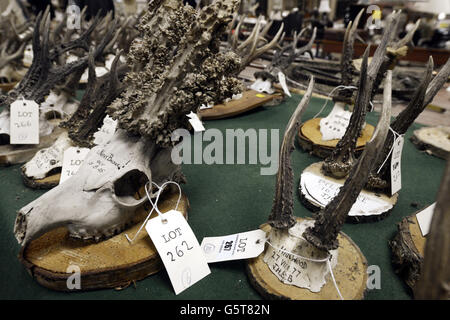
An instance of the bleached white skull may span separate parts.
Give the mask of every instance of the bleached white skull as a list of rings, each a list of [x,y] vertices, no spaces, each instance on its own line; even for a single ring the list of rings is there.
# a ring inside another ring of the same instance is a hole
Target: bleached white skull
[[[79,102],[72,100],[70,96],[62,92],[58,94],[52,90],[45,100],[40,106],[40,113],[45,119],[49,119],[56,118],[62,119],[71,115],[78,109]]]
[[[42,179],[49,175],[49,173],[62,167],[64,158],[64,152],[69,148],[75,145],[68,135],[67,131],[64,131],[58,138],[52,146],[42,149],[36,153],[32,159],[23,166],[23,174],[29,179]],[[94,135],[94,145],[102,145],[110,141],[114,134],[116,129],[117,122],[108,116],[106,116],[102,127]]]
[[[52,171],[63,166],[62,165],[64,151],[73,145],[71,140],[68,136],[67,132],[65,130],[58,138],[53,145],[47,148],[42,149],[36,153],[34,157],[28,162],[23,166],[23,173],[27,178],[32,179],[42,179],[46,177]]]
[[[179,171],[179,167],[174,165],[171,161],[171,149],[161,149],[148,139],[140,137],[130,137],[124,130],[117,130],[111,141],[105,145],[94,147],[87,156],[83,164],[75,175],[66,181],[19,210],[16,220],[14,232],[18,241],[23,245],[52,229],[61,226],[66,226],[72,237],[79,238],[86,240],[92,239],[97,241],[114,235],[122,231],[130,221],[138,207],[145,202],[147,198],[136,199],[134,194],[148,181],[153,181],[159,184],[173,178]]]

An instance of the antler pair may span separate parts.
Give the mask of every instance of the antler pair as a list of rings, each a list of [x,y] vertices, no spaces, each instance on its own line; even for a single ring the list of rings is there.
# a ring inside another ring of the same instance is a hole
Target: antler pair
[[[85,46],[89,34],[92,33],[99,19],[95,19],[89,29],[80,38],[61,45],[54,48],[50,48],[49,43],[49,37],[50,17],[48,13],[46,15],[40,14],[37,19],[33,37],[33,60],[32,64],[24,78],[17,87],[4,96],[0,97],[0,104],[10,104],[20,97],[38,102],[42,102],[53,87],[64,80],[71,74],[84,69],[88,66],[88,54],[81,58],[73,62],[59,66],[55,66],[53,62],[59,56],[71,49]],[[111,28],[102,40],[93,51],[93,57],[96,58],[101,54],[106,46],[112,38],[112,32],[115,28]],[[41,39],[41,31],[43,35]],[[43,27],[41,29],[41,22]]]

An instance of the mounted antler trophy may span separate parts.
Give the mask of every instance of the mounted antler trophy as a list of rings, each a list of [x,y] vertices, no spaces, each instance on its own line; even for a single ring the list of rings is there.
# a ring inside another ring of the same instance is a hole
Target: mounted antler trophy
[[[120,57],[120,53],[116,55],[110,72],[98,79],[95,73],[95,68],[93,56],[90,56],[89,65],[89,79],[86,90],[78,108],[68,120],[61,123],[60,127],[64,129],[54,144],[37,152],[33,158],[23,166],[21,171],[23,180],[26,185],[32,188],[46,189],[51,188],[59,184],[61,177],[61,171],[63,164],[65,152],[72,147],[78,147],[77,152],[85,151],[78,148],[90,148],[98,144],[103,144],[107,142],[115,131],[114,125],[108,126],[107,122],[113,122],[112,119],[105,119],[106,113],[106,108],[120,95],[124,88],[119,79],[123,77],[128,68],[126,65],[118,65]],[[103,135],[109,135],[103,139],[96,139],[96,136]]]
[[[72,50],[80,49],[89,50],[89,38],[99,21],[97,16],[87,30],[81,34],[78,38],[50,46],[50,17],[49,10],[37,16],[33,37],[33,62],[24,78],[15,88],[4,95],[0,96],[0,104],[7,105],[0,117],[2,126],[0,132],[6,145],[0,146],[0,164],[22,163],[31,159],[38,149],[49,147],[55,141],[61,132],[57,127],[59,121],[52,121],[53,118],[61,117],[74,111],[65,110],[67,103],[73,95],[81,74],[88,67],[88,53],[70,63],[58,64],[59,58]],[[39,116],[39,145],[9,145],[10,125],[10,105],[18,100],[26,100],[33,101],[40,105]],[[99,57],[112,38],[113,27],[91,52],[95,60]],[[62,88],[70,88],[68,91]]]
[[[428,207],[410,216],[403,219],[398,225],[398,231],[389,243],[392,254],[392,263],[395,271],[405,282],[416,299],[449,299],[449,292],[448,255],[450,243],[448,239],[449,219],[449,197],[448,197],[450,185],[450,162],[448,159],[439,190],[436,202]]]
[[[382,113],[374,134],[361,156],[353,167],[346,182],[335,197],[317,216],[315,220],[296,218],[293,214],[293,174],[289,158],[292,151],[295,137],[300,124],[301,108],[306,105],[312,92],[313,81],[310,82],[307,92],[287,127],[280,153],[280,164],[277,176],[274,202],[268,223],[261,228],[267,232],[267,246],[264,254],[248,262],[248,273],[251,281],[263,297],[273,299],[336,299],[340,297],[346,299],[363,299],[367,277],[366,273],[367,263],[360,250],[352,240],[340,231],[348,213],[367,180],[369,172],[383,145],[388,132],[391,102],[391,94],[389,82],[384,89],[384,100]],[[366,104],[367,95],[363,95],[355,102]],[[391,75],[389,70],[388,79]]]
[[[299,132],[299,142],[302,148],[321,158],[326,158],[332,153],[339,140],[343,138],[350,121],[356,96],[358,77],[358,72],[361,68],[361,59],[353,60],[354,44],[357,33],[356,29],[364,10],[361,10],[353,22],[349,23],[345,34],[339,70],[334,67],[328,74],[334,74],[340,71],[340,79],[326,82],[332,86],[332,91],[323,93],[332,97],[334,105],[329,115],[323,118],[318,117],[322,110],[312,119],[308,120],[301,128]],[[378,47],[382,47],[382,51],[378,49],[379,69],[371,89],[370,103],[362,115],[364,119],[366,112],[371,110],[373,106],[371,101],[380,89],[387,70],[393,70],[400,57],[404,56],[412,45],[411,41],[420,21],[410,30],[406,36],[399,40],[395,38],[399,23],[400,12],[394,12],[389,16],[382,40]],[[355,151],[360,154],[365,144],[370,138],[374,129],[372,125],[362,122],[363,126],[358,132]],[[308,65],[303,68],[313,71],[304,74],[314,74],[318,72],[322,74],[322,78],[327,74],[323,71],[319,71]],[[321,64],[329,64],[332,62],[324,62]],[[349,111],[344,108],[349,105]]]
[[[282,40],[283,24],[280,28],[275,36],[270,42],[266,39],[266,35],[271,26],[273,21],[268,22],[262,27],[262,17],[258,18],[248,37],[241,41],[239,39],[246,17],[240,16],[236,14],[228,27],[227,32],[228,36],[225,51],[229,50],[240,56],[240,65],[235,71],[235,77],[239,76],[244,69],[253,61],[265,53],[277,47]],[[211,120],[225,118],[237,115],[251,110],[266,104],[280,98],[280,94],[275,92],[269,83],[266,91],[257,82],[257,88],[253,85],[246,90],[244,81],[241,85],[241,91],[234,94],[231,99],[227,99],[218,105],[209,104],[199,110],[199,116],[204,120]],[[240,21],[235,26],[236,20]]]
[[[90,289],[123,286],[131,281],[138,280],[158,271],[161,265],[158,255],[148,238],[142,232],[131,245],[122,233],[125,229],[128,234],[137,234],[139,225],[148,214],[148,195],[142,195],[145,184],[161,184],[169,181],[184,182],[180,166],[174,164],[170,157],[175,142],[173,134],[177,129],[190,127],[186,114],[194,112],[203,104],[219,102],[237,92],[239,82],[233,76],[240,65],[240,59],[234,52],[220,52],[218,39],[224,34],[239,1],[233,0],[217,1],[197,11],[189,6],[183,6],[180,0],[155,1],[148,2],[148,7],[138,26],[143,38],[134,40],[128,55],[130,71],[125,77],[123,84],[125,88],[121,95],[107,107],[107,113],[118,122],[118,128],[109,143],[93,147],[86,157],[83,164],[75,175],[18,211],[14,231],[18,242],[22,245],[21,260],[28,269],[33,268],[33,276],[43,285],[58,290],[67,290],[65,282],[70,273],[66,273],[64,263],[58,263],[52,257],[60,257],[63,262],[69,245],[73,256],[83,257],[81,276],[84,285],[82,289]],[[169,192],[158,206],[161,210],[177,209],[186,215],[188,204],[186,196]],[[84,138],[92,134],[90,120],[79,126],[71,139]],[[46,277],[40,277],[45,270]],[[98,281],[99,276],[106,281]]]
[[[328,157],[322,162],[314,164],[304,170],[302,174],[299,189],[302,201],[311,210],[316,211],[325,207],[343,184],[349,172],[356,162],[357,154],[357,141],[360,137],[370,100],[375,90],[375,86],[382,81],[382,76],[388,70],[395,55],[391,54],[392,49],[386,45],[392,42],[392,35],[389,28],[385,28],[389,31],[384,33],[382,41],[375,52],[373,59],[368,67],[368,49],[362,60],[360,81],[354,109],[347,128],[344,135]],[[407,107],[393,122],[382,153],[369,176],[367,185],[348,215],[349,221],[354,222],[377,221],[387,216],[397,202],[401,179],[400,172],[401,145],[396,146],[394,151],[394,139],[397,145],[402,140],[396,138],[405,133],[408,128],[442,86],[449,74],[447,65],[443,67],[431,86],[426,101],[423,96],[430,80],[433,69],[432,59],[430,57],[426,76]],[[397,50],[409,41],[407,36],[394,46]],[[398,14],[392,14],[389,25],[396,26]],[[393,187],[391,183],[391,171],[396,173],[397,182]],[[392,159],[395,153],[396,161],[395,168],[391,168]],[[384,81],[387,86],[388,81]],[[365,75],[368,68],[367,76]]]

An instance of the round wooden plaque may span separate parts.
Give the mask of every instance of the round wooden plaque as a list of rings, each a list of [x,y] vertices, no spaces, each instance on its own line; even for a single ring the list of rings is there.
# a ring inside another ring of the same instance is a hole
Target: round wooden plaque
[[[322,140],[322,135],[320,131],[320,120],[323,118],[315,118],[309,120],[302,124],[299,130],[298,137],[298,141],[300,146],[306,151],[310,152],[315,155],[321,158],[325,158],[329,156],[339,141],[339,139],[337,139],[326,141]],[[367,123],[362,132],[362,135],[358,138],[355,152],[358,154],[362,152],[366,143],[370,140],[373,134],[375,127]]]
[[[280,281],[263,261],[264,253],[256,258],[247,260],[247,272],[250,282],[265,299],[302,300],[339,300],[340,298],[334,285],[330,275],[327,276],[327,282],[322,288],[320,292],[314,293],[307,289],[285,284]],[[364,298],[367,280],[367,261],[358,246],[345,233],[340,232],[338,238],[339,242],[338,255],[338,261],[336,266],[333,270],[337,285],[342,295],[345,300],[359,300]],[[260,228],[268,233],[270,230],[270,225],[264,224]],[[302,221],[302,218],[297,218],[297,221]]]
[[[70,238],[66,228],[58,228],[47,233],[32,242],[20,251],[19,258],[34,279],[43,286],[58,291],[82,291],[107,288],[120,289],[157,272],[162,268],[162,263],[156,250],[147,232],[143,229],[133,243],[129,243],[125,237],[125,233],[132,239],[145,219],[151,206],[147,203],[144,207],[138,209],[133,222],[133,226],[121,233],[109,239],[97,243],[93,242],[86,242]],[[157,206],[162,213],[175,209],[179,194],[177,192],[163,195]],[[69,266],[79,266],[81,273],[81,290],[72,290],[67,287],[67,280],[72,274],[67,272]],[[183,213],[186,218],[189,205],[187,197],[183,193],[177,210]],[[157,213],[153,212],[152,219]]]
[[[401,277],[412,291],[413,292],[415,285],[419,278],[423,261],[426,239],[422,234],[415,214],[405,218],[397,225],[398,231],[389,243],[392,254],[392,262],[394,267],[394,271]]]
[[[392,196],[388,196],[388,195],[363,189],[362,192],[372,197],[377,198],[388,204],[392,205],[392,208],[376,215],[364,215],[352,216],[348,215],[346,221],[352,223],[357,223],[374,222],[382,220],[387,217],[388,217],[393,208],[398,200],[398,192]],[[303,173],[307,172],[311,173],[331,182],[337,183],[343,185],[346,179],[345,178],[339,179],[324,175],[321,169],[323,162],[318,162],[312,164],[304,169]],[[312,201],[305,196],[305,190],[302,190],[302,184],[300,179],[299,187],[299,191],[300,199],[303,205],[313,212],[316,212],[324,208],[320,206],[317,203]]]

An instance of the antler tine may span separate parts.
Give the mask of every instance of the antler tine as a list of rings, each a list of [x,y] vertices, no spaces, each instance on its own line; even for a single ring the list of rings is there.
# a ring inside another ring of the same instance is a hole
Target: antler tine
[[[419,26],[421,21],[421,19],[418,19],[416,22],[414,27],[400,40],[394,43],[393,44],[393,49],[397,49],[412,43],[412,41],[413,37]]]
[[[387,56],[387,49],[390,44],[398,24],[400,15],[400,12],[394,12],[388,17],[388,22],[382,37],[381,42],[378,46],[375,52],[371,63],[369,67],[369,73],[368,71],[370,81],[369,88],[372,97],[375,95],[378,88],[381,83],[384,76],[387,70],[392,67],[392,63],[395,61],[395,57],[391,57]]]
[[[114,37],[112,39],[107,45],[104,50],[105,53],[108,53],[113,52],[113,48],[117,41],[119,36],[123,31],[124,30],[124,26],[121,26],[115,33]]]
[[[0,65],[0,69],[1,68],[20,57],[21,55],[22,57],[26,44],[27,43],[22,43],[18,50],[10,55],[7,55],[6,52],[6,45],[2,50]]]
[[[227,29],[226,36],[227,34],[227,41],[230,46],[231,46],[232,41],[232,37],[233,33],[232,31],[235,25],[238,15],[238,14],[236,11],[233,15],[232,21],[228,24]]]
[[[358,14],[355,19],[355,20],[350,22],[347,27],[344,38],[343,48],[341,58],[341,77],[343,85],[348,86],[352,84],[352,69],[353,69],[352,65],[354,49],[354,43],[356,35],[356,31],[361,17],[365,9],[362,9]]]
[[[255,38],[258,39],[259,30],[260,22],[260,18],[258,18],[256,23],[252,30],[251,34],[239,45],[238,44],[237,50],[239,51],[244,50],[247,46],[255,41]]]
[[[231,46],[234,51],[237,48],[238,44],[240,28],[243,22],[244,19],[241,15],[241,18],[238,23],[234,33],[232,37],[232,41]]]
[[[256,49],[253,54],[252,54],[248,60],[250,61],[260,56],[265,52],[275,47],[276,47],[279,42],[278,41],[283,33],[284,25],[282,24],[279,30],[273,39],[268,43],[261,47]]]
[[[322,166],[322,169],[325,174],[337,178],[343,178],[350,172],[355,160],[354,152],[356,147],[356,143],[361,131],[365,118],[370,98],[370,78],[368,74],[368,58],[370,50],[370,44],[365,51],[363,57],[357,94],[355,102],[355,106],[347,128],[343,137],[339,141],[329,157],[326,158]]]
[[[366,145],[363,153],[356,164],[352,168],[349,176],[340,190],[337,196],[317,215],[314,226],[307,229],[303,235],[305,239],[316,247],[323,250],[333,250],[338,248],[339,244],[337,237],[345,221],[349,211],[353,205],[366,182],[370,171],[375,161],[379,156],[388,132],[391,112],[391,93],[392,71],[388,70],[384,92],[383,106],[381,115],[372,139]]]
[[[49,20],[50,10],[50,5],[48,5],[43,13],[42,20],[40,24],[39,25],[40,30],[44,29],[45,24],[47,20],[48,18]]]
[[[294,150],[294,142],[296,134],[301,123],[301,117],[310,101],[314,84],[314,78],[311,77],[307,90],[290,119],[285,131],[282,144],[280,151],[279,166],[276,179],[275,196],[271,212],[268,221],[272,227],[280,229],[288,229],[295,225],[296,220],[293,213],[293,181],[294,177],[290,159],[292,151]]]
[[[431,80],[434,63],[432,57],[430,56],[427,67],[426,75],[422,80],[413,97],[406,108],[395,118],[391,125],[392,130],[399,134],[404,134],[419,115],[432,100],[439,90],[444,84],[450,75],[450,58],[435,78]],[[387,189],[390,185],[389,181],[390,177],[390,161],[386,161],[383,165],[382,161],[388,157],[395,138],[393,135],[389,135],[382,151],[382,155],[370,176],[367,187],[373,189]]]
[[[112,63],[110,73],[111,73],[110,78],[110,83],[111,83],[113,88],[115,88],[119,86],[120,82],[118,76],[118,66],[120,59],[121,55],[123,54],[123,50],[117,50],[115,57]]]
[[[271,20],[267,22],[266,25],[265,25],[260,33],[260,38],[265,38],[265,37],[270,29],[273,23],[273,20]]]
[[[92,22],[89,26],[78,38],[74,40],[70,40],[67,42],[57,45],[50,53],[50,60],[56,59],[59,55],[60,56],[64,53],[77,48],[81,48],[89,52],[89,39],[91,35],[98,25],[100,20],[99,14],[97,14]]]
[[[428,87],[431,81],[434,64],[432,56],[430,56],[427,64],[427,68],[425,76],[422,80],[420,84],[413,97],[406,108],[399,114],[393,122],[391,126],[394,131],[400,134],[404,134],[412,122],[423,110],[426,106],[425,99]]]
[[[306,46],[302,47],[297,51],[296,50],[294,59],[299,56],[306,52],[307,51],[311,50],[312,46],[313,45],[316,38],[317,30],[316,26],[313,30],[313,33],[309,41]],[[300,34],[301,36],[301,33]]]
[[[446,63],[441,69],[431,82],[427,90],[424,103],[427,105],[431,102],[437,93],[442,87],[449,77],[450,75],[450,59],[448,59]]]

